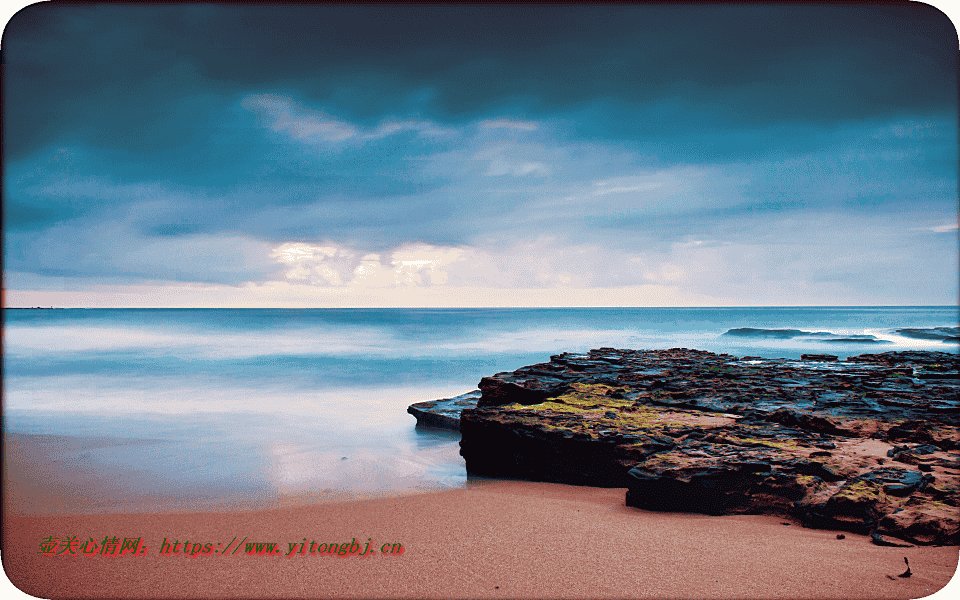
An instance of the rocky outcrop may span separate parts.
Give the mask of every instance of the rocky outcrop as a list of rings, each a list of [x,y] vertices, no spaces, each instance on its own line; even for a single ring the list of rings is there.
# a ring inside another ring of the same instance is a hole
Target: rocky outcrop
[[[686,349],[638,351],[603,348],[583,354],[561,354],[544,363],[482,379],[477,406],[460,411],[461,449],[469,474],[627,488],[626,504],[651,510],[692,511],[712,514],[757,513],[793,515],[804,525],[870,533],[877,543],[892,543],[885,537],[898,538],[909,544],[960,544],[960,435],[960,391],[954,378],[923,379],[917,375],[956,373],[960,363],[958,355],[924,352],[865,355],[837,362],[833,356],[808,356],[802,361],[733,356]]]
[[[475,390],[452,398],[442,399],[432,401],[415,403],[408,407],[407,412],[417,418],[417,427],[455,430],[460,432],[460,422],[461,414],[464,409],[476,407],[481,395],[481,390]]]

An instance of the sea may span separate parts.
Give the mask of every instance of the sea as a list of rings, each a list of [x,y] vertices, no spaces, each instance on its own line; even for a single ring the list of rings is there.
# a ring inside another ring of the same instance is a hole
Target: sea
[[[19,440],[24,461],[34,460],[16,482],[33,501],[17,505],[22,513],[236,510],[380,497],[462,487],[469,484],[456,432],[420,429],[406,410],[411,403],[455,396],[475,389],[481,377],[549,360],[551,355],[603,347],[639,349],[691,348],[741,356],[798,358],[805,353],[847,355],[916,349],[958,353],[958,306],[913,307],[358,309],[3,309],[3,428],[6,441]]]

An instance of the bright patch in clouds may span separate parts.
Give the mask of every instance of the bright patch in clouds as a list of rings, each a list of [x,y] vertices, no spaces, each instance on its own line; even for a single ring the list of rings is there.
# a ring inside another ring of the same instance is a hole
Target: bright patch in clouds
[[[952,231],[957,231],[960,227],[960,223],[953,223],[944,225],[936,226],[925,228],[928,230],[938,233],[944,233]]]
[[[448,282],[448,273],[442,269],[462,260],[464,254],[463,250],[456,248],[443,249],[423,244],[404,247],[393,253],[393,263],[395,271],[404,274],[405,282],[413,280],[420,284],[419,271],[423,270],[429,277],[432,284],[442,285]]]
[[[308,244],[300,243],[287,243],[273,250],[271,256],[283,263],[294,263],[311,260],[323,260],[324,257],[331,257],[335,255],[338,250],[332,246],[312,246]]]
[[[317,111],[304,107],[290,98],[271,94],[253,94],[243,98],[241,102],[242,107],[260,115],[263,125],[275,131],[284,133],[296,140],[306,143],[320,143],[342,142],[353,139],[364,140],[372,140],[384,138],[405,131],[415,131],[424,136],[440,136],[447,131],[431,121],[411,119],[400,120],[388,119],[381,122],[376,128],[365,130],[350,123],[334,118],[321,111]]]
[[[449,276],[445,269],[463,260],[465,253],[464,249],[439,247],[426,244],[404,244],[390,253],[388,261],[383,261],[380,254],[369,253],[356,260],[358,253],[346,248],[339,248],[333,245],[319,246],[290,242],[273,249],[271,257],[281,264],[293,265],[284,273],[285,279],[318,285],[346,286],[356,288],[381,288],[401,286],[442,285],[447,283]]]

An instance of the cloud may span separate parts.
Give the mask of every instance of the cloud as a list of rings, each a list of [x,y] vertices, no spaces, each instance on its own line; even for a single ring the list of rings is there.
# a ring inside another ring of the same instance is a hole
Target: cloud
[[[956,231],[960,228],[960,224],[954,223],[950,224],[928,227],[923,229],[931,231],[938,233],[946,233],[952,231]]]
[[[950,131],[949,127],[946,123],[929,120],[922,121],[910,120],[906,120],[887,125],[877,129],[872,135],[873,138],[880,139],[890,138],[905,139],[921,139],[939,136]]]
[[[440,247],[422,243],[404,244],[395,248],[384,261],[379,253],[365,253],[358,260],[360,253],[355,250],[331,244],[320,246],[296,242],[289,242],[273,249],[270,256],[281,264],[290,265],[284,274],[287,279],[322,286],[343,286],[353,288],[376,288],[443,285],[448,281],[448,268],[464,259],[465,250],[453,247]]]
[[[596,189],[592,192],[592,196],[601,196],[620,193],[648,191],[660,188],[666,184],[662,181],[649,181],[648,178],[636,177],[627,177],[604,181],[595,182]]]
[[[357,133],[356,128],[350,124],[330,117],[321,112],[308,110],[297,105],[289,98],[266,94],[246,96],[241,102],[242,106],[261,115],[264,125],[274,130],[286,133],[296,140],[333,142],[342,141],[355,137]]]
[[[323,112],[306,108],[289,97],[271,94],[249,94],[241,100],[241,107],[260,115],[262,126],[287,135],[291,138],[304,143],[327,144],[352,140],[361,141],[382,139],[402,132],[413,131],[422,136],[437,136],[445,134],[449,131],[428,120],[416,119],[386,119],[374,128],[362,128],[330,116]]]
[[[362,260],[352,273],[353,279],[347,283],[354,288],[373,288],[392,287],[404,283],[411,284],[420,283],[419,278],[415,272],[406,274],[405,281],[401,281],[401,273],[385,267],[377,260]]]
[[[485,129],[504,128],[519,131],[536,131],[538,128],[538,123],[531,121],[524,121],[503,119],[480,120],[480,127]]]
[[[282,263],[297,263],[307,261],[320,261],[327,257],[331,257],[337,254],[337,248],[333,246],[318,246],[302,243],[287,243],[271,251],[271,257]]]
[[[438,136],[450,133],[450,129],[441,127],[435,123],[425,120],[407,119],[409,120],[387,120],[382,122],[371,132],[364,134],[364,139],[381,139],[395,134],[400,132],[411,131],[417,132],[423,136]]]
[[[841,5],[476,6],[467,20],[455,6],[431,5],[417,10],[418,18],[398,25],[407,8],[394,6],[139,5],[36,5],[18,13],[4,36],[4,267],[23,282],[45,277],[97,282],[151,280],[230,284],[280,281],[311,294],[438,293],[438,289],[510,290],[605,289],[647,285],[688,289],[711,299],[776,287],[830,300],[824,286],[838,293],[883,288],[887,304],[895,304],[909,282],[951,302],[956,256],[957,120],[956,39],[953,26],[936,11],[918,3],[911,12],[897,7]],[[881,254],[892,261],[889,276],[876,268]],[[904,272],[903,256],[921,266],[917,272]],[[834,270],[832,254],[849,262]]]
[[[119,281],[183,281],[187,282],[239,284],[246,281],[264,279],[277,273],[276,264],[269,259],[270,245],[243,235],[196,234],[156,238],[141,235],[131,224],[122,222],[95,223],[65,223],[36,232],[17,232],[4,236],[5,274],[8,270],[52,276],[95,280],[112,279]]]
[[[490,176],[511,175],[518,177],[528,175],[545,176],[550,173],[550,169],[543,162],[533,162],[515,163],[509,162],[503,159],[495,159],[490,162],[489,167],[485,174]]]
[[[514,288],[601,287],[645,283],[629,264],[630,255],[598,245],[575,244],[550,236],[542,236],[534,240],[518,241],[504,245],[468,246],[437,246],[423,243],[403,244],[385,253],[368,253],[345,264],[336,264],[338,256],[358,257],[361,251],[338,247],[334,253],[316,251],[320,246],[298,243],[288,243],[274,249],[270,256],[285,266],[285,278],[292,283],[359,289],[445,286],[458,287],[510,289]],[[325,242],[324,248],[333,248],[335,244]]]
[[[413,244],[404,246],[392,253],[392,262],[395,272],[403,275],[405,279],[415,277],[418,284],[421,269],[429,278],[431,284],[440,285],[447,283],[448,274],[444,269],[463,260],[465,253],[463,249],[457,248],[442,248],[424,244]]]
[[[881,216],[865,219],[838,212],[814,215],[785,215],[773,220],[756,215],[743,218],[735,230],[716,229],[710,237],[687,235],[666,243],[641,236],[626,239],[610,235],[587,244],[559,236],[493,240],[485,244],[448,246],[414,243],[374,252],[328,240],[316,243],[291,242],[272,247],[246,246],[243,240],[196,238],[181,257],[173,245],[144,247],[124,257],[139,266],[128,265],[127,272],[148,272],[152,260],[155,272],[197,277],[210,274],[203,268],[185,272],[185,265],[216,266],[216,256],[232,256],[237,270],[249,274],[244,284],[233,287],[196,285],[104,288],[102,299],[88,285],[78,287],[75,295],[24,295],[23,290],[68,290],[66,283],[46,283],[4,271],[9,301],[37,305],[67,305],[66,300],[100,306],[110,296],[118,304],[155,305],[163,298],[172,305],[299,306],[427,306],[632,305],[669,306],[879,304],[938,304],[956,292],[957,237],[922,235],[924,215],[897,219]],[[116,278],[117,258],[89,255],[94,248],[71,248],[72,254],[91,258],[87,267],[109,265]],[[44,249],[54,253],[43,260],[66,255],[67,247]],[[109,239],[111,231],[96,231],[90,238]],[[253,267],[265,259],[273,265],[255,271]],[[821,224],[834,223],[844,235]],[[917,244],[906,243],[916,235]]]
[[[499,144],[485,147],[474,155],[474,159],[482,161],[489,161],[488,166],[484,174],[488,176],[494,176],[511,175],[515,177],[521,177],[531,175],[543,178],[551,173],[551,168],[543,161],[535,158],[544,157],[548,152],[543,146],[528,144]]]
[[[496,126],[524,131],[530,123],[601,103],[604,116],[581,125],[581,135],[612,141],[693,137],[684,150],[695,150],[698,133],[733,134],[745,128],[761,132],[779,124],[835,124],[916,114],[918,122],[934,114],[956,115],[956,32],[948,18],[932,7],[831,5],[645,6],[475,6],[466,20],[459,7],[438,5],[419,8],[414,20],[405,6],[126,5],[32,6],[16,14],[5,31],[5,76],[16,82],[4,97],[6,155],[18,160],[68,134],[77,142],[116,147],[141,146],[138,152],[172,151],[218,131],[207,119],[220,99],[257,90],[294,92],[308,106],[323,106],[329,114],[291,108],[288,134],[334,140],[357,135],[356,123],[376,123],[390,115],[417,115],[448,125],[485,120]],[[265,103],[267,121],[283,115],[283,108]],[[700,152],[730,148],[699,144]],[[770,146],[752,134],[746,143]]]
[[[743,163],[657,165],[652,156],[628,144],[613,146],[567,137],[570,132],[550,126],[534,144],[490,139],[501,127],[480,134],[472,123],[452,130],[456,145],[411,146],[406,142],[368,149],[358,135],[358,149],[341,159],[296,154],[300,143],[290,138],[277,145],[275,168],[295,161],[324,175],[316,180],[263,171],[252,177],[240,173],[234,187],[193,188],[162,179],[131,181],[91,172],[90,149],[55,156],[52,169],[30,173],[27,162],[18,163],[6,185],[11,201],[29,208],[47,203],[61,208],[55,229],[39,228],[7,235],[4,256],[8,270],[63,276],[137,276],[182,281],[257,282],[276,275],[290,282],[323,287],[392,289],[401,286],[491,286],[496,289],[659,284],[695,285],[699,271],[678,258],[664,255],[664,248],[690,238],[740,243],[750,236],[784,235],[772,219],[788,211],[806,217],[823,209],[841,211],[857,201],[879,215],[912,209],[903,201],[924,198],[936,210],[911,227],[926,228],[947,214],[956,183],[920,162],[891,165],[879,170],[870,159],[836,160],[868,139],[886,149],[917,142],[906,138],[873,139],[870,134],[887,125],[846,129],[821,138],[822,153]],[[245,267],[212,258],[223,253],[203,240],[248,240],[267,248]],[[827,230],[846,241],[861,225],[805,221],[811,230]],[[399,248],[413,248],[417,239],[435,253],[458,249],[461,254],[398,258]],[[177,241],[209,257],[188,265],[174,259]],[[409,180],[433,182],[433,188],[409,192]],[[905,244],[909,226],[888,233]],[[144,246],[158,251],[162,260],[136,253]],[[354,176],[350,170],[370,164],[369,173]],[[715,268],[739,270],[735,262],[723,262]],[[645,272],[631,258],[644,257]],[[82,206],[96,214],[70,213]],[[935,152],[925,139],[924,156]],[[671,272],[655,265],[673,265]]]

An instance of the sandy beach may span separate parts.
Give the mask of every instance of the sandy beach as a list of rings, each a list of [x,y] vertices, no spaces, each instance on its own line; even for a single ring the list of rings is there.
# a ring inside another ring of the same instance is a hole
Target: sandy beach
[[[872,545],[865,536],[801,528],[797,523],[773,516],[711,516],[642,511],[624,506],[625,489],[605,489],[530,482],[484,481],[461,489],[374,499],[227,512],[28,515],[16,506],[27,498],[6,498],[2,558],[7,576],[23,591],[42,598],[200,598],[233,597],[322,598],[326,597],[425,598],[923,598],[945,587],[958,567],[958,547],[889,548]],[[116,556],[84,555],[81,544],[92,538],[99,546],[106,536],[140,541],[142,553]],[[77,538],[73,547],[58,546],[52,556],[40,552],[42,540]],[[26,477],[14,454],[7,454],[5,479]],[[246,554],[246,543],[276,543],[274,554]],[[329,555],[328,548],[350,552],[354,539],[359,555]],[[904,556],[909,559],[911,578],[896,577],[905,571]],[[71,495],[71,486],[53,493]]]

